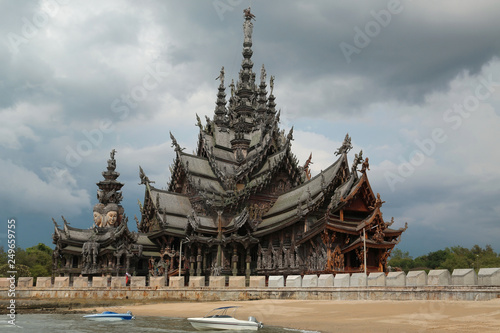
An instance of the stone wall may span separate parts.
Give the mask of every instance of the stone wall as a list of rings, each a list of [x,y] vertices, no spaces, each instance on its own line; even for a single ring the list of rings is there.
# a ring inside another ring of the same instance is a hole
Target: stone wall
[[[348,274],[336,274],[312,275],[270,276],[266,283],[266,278],[262,276],[251,277],[248,281],[243,277],[229,277],[226,282],[225,277],[212,277],[207,281],[202,277],[192,277],[188,282],[182,277],[171,277],[167,284],[164,278],[157,278],[133,277],[130,286],[125,286],[121,277],[111,279],[109,285],[106,278],[96,277],[91,282],[84,278],[76,279],[71,283],[65,278],[57,278],[53,281],[48,277],[38,277],[35,284],[32,278],[20,278],[15,289],[16,304],[31,304],[38,302],[52,303],[59,308],[58,302],[65,304],[73,303],[84,304],[90,300],[111,301],[124,300],[149,301],[231,301],[261,299],[334,300],[487,300],[500,298],[500,268],[480,269],[477,275],[473,269],[457,269],[450,275],[448,271],[436,270],[427,273],[423,271],[410,272],[407,276],[404,272],[373,273],[365,277],[362,273]],[[0,278],[0,304],[7,304],[9,300],[5,291],[13,288],[8,278]]]
[[[212,276],[208,280],[202,276],[194,276],[184,285],[184,277],[170,277],[170,283],[166,283],[165,277],[152,277],[148,280],[143,276],[132,276],[130,287],[140,288],[145,287],[163,288],[167,286],[181,288],[185,286],[193,288],[207,287],[214,288],[243,288],[247,287],[254,288],[309,288],[320,287],[324,288],[333,287],[339,288],[352,287],[404,287],[447,286],[487,286],[500,287],[500,268],[486,268],[479,270],[478,274],[472,269],[455,269],[451,275],[448,270],[431,270],[428,274],[424,271],[412,271],[407,274],[403,272],[379,273],[371,273],[366,277],[363,273],[308,275],[270,276],[267,280],[262,276],[252,276],[247,282],[244,276],[216,277]],[[68,277],[56,277],[52,283],[51,277],[38,277],[33,283],[33,278],[20,277],[17,286],[25,288],[64,288],[73,287],[77,288],[92,287],[104,288],[108,287],[115,288],[125,288],[125,277],[114,277],[110,279],[103,277],[94,277],[89,284],[87,277],[76,278],[71,283]],[[0,290],[4,287],[9,285],[9,278],[0,278]]]

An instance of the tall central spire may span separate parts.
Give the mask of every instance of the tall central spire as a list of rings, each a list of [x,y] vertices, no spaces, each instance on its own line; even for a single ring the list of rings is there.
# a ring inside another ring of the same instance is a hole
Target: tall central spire
[[[245,20],[243,24],[244,39],[243,46],[243,60],[241,65],[242,67],[239,74],[238,90],[246,90],[242,97],[246,97],[249,98],[250,93],[254,91],[255,74],[252,70],[253,66],[253,63],[251,59],[253,52],[251,48],[252,44],[252,39],[253,25],[252,20],[256,17],[250,12],[250,8],[244,10],[244,16]]]

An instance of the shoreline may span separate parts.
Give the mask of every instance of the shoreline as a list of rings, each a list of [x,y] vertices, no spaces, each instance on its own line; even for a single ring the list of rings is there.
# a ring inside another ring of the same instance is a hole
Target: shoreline
[[[251,315],[255,317],[266,326],[275,326],[294,329],[323,332],[358,332],[362,331],[375,332],[421,332],[431,330],[435,332],[500,332],[500,299],[485,301],[423,301],[419,300],[409,301],[340,301],[318,300],[267,300],[242,301],[192,302],[175,302],[125,305],[104,307],[90,307],[74,310],[82,313],[93,312],[100,312],[108,310],[119,312],[124,311],[131,311],[136,316],[158,316],[178,318],[198,317],[203,316],[214,308],[222,306],[235,305],[243,307],[237,311],[237,317],[244,319]]]

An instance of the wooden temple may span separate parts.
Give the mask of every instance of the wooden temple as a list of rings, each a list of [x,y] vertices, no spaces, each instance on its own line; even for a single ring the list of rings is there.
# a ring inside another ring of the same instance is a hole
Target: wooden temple
[[[253,70],[252,49],[253,14],[247,9],[244,16],[243,60],[237,81],[229,84],[230,91],[227,97],[224,67],[220,72],[214,115],[203,122],[196,114],[199,131],[196,153],[187,154],[170,133],[175,155],[167,190],[156,188],[140,166],[140,179],[145,188],[140,220],[136,218],[138,233],[129,231],[123,209],[120,205],[121,195],[113,152],[103,175],[105,180],[97,184],[99,202],[94,208],[94,227],[83,230],[70,227],[67,221],[61,229],[54,220],[54,270],[56,275],[81,274],[87,275],[116,274],[121,275],[128,271],[140,275],[176,275],[180,273],[193,276],[232,275],[275,275],[361,272],[365,270],[383,272],[387,271],[387,259],[406,228],[390,229],[393,219],[386,223],[381,212],[382,200],[373,192],[368,179],[368,158],[363,159],[362,152],[356,154],[351,167],[347,155],[352,148],[351,139],[347,134],[342,144],[332,155],[333,164],[312,178],[310,170],[312,156],[301,166],[292,152],[293,128],[287,133],[280,128],[280,111],[276,110],[273,75],[267,82],[265,67],[261,67],[259,79]]]
[[[171,270],[172,252],[184,250],[182,269],[192,275],[258,275],[354,272],[364,271],[365,257],[368,271],[386,271],[387,259],[406,227],[396,230],[389,228],[393,221],[385,222],[381,210],[383,201],[373,192],[367,177],[368,159],[363,160],[362,153],[356,154],[354,164],[349,168],[347,154],[352,147],[350,138],[347,134],[342,145],[335,153],[337,159],[330,166],[312,178],[309,167],[311,158],[301,166],[291,150],[293,127],[287,135],[279,126],[280,112],[276,110],[273,75],[269,81],[269,94],[265,67],[261,67],[259,80],[253,70],[252,53],[253,14],[245,10],[243,58],[237,82],[229,83],[230,95],[226,95],[225,73],[222,67],[213,119],[207,117],[204,125],[196,115],[199,132],[196,153],[190,154],[184,151],[171,133],[172,145],[176,154],[167,191],[155,188],[142,169],[140,171],[141,183],[145,185],[145,198],[141,209],[142,217],[137,229],[160,247],[160,258],[156,259],[158,264],[169,261],[167,265]]]

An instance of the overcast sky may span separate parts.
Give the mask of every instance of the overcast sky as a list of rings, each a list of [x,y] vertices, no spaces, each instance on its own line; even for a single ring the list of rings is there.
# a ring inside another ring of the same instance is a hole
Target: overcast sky
[[[350,152],[350,162],[360,149],[370,160],[369,178],[374,191],[385,201],[382,211],[386,220],[395,219],[394,228],[410,225],[398,247],[414,256],[453,246],[491,245],[500,253],[500,154],[497,146],[500,141],[500,3],[496,1],[336,1],[274,1],[222,0],[190,1],[62,0],[0,1],[0,209],[4,228],[0,232],[0,244],[7,246],[7,219],[16,218],[16,244],[24,248],[42,242],[52,246],[53,218],[62,225],[62,214],[73,227],[88,228],[92,226],[92,206],[97,203],[96,192],[112,148],[116,149],[118,180],[125,183],[123,204],[132,230],[136,230],[134,216],[140,217],[137,200],[144,200],[144,187],[139,184],[139,164],[158,188],[166,187],[174,154],[169,135],[170,131],[188,152],[195,150],[197,139],[196,115],[213,117],[220,69],[224,65],[227,83],[236,78],[241,65],[243,9],[250,5],[256,17],[253,31],[254,71],[259,73],[262,63],[274,77],[277,108],[281,109],[281,127],[287,131],[294,126],[293,150],[302,165],[312,151],[314,175],[337,160],[334,154],[348,132],[355,148]]]

